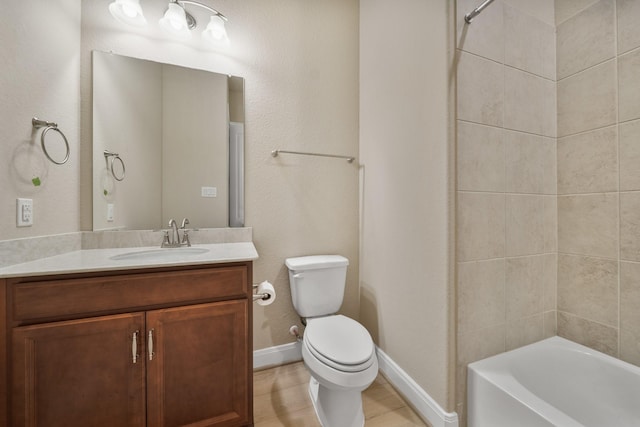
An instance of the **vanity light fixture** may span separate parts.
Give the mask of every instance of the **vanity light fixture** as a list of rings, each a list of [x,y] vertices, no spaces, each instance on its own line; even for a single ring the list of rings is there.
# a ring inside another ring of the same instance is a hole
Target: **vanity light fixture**
[[[168,3],[168,7],[163,17],[159,21],[159,23],[165,31],[183,40],[191,38],[191,34],[186,16],[186,10],[176,2]]]
[[[202,38],[209,42],[216,44],[229,44],[229,39],[226,31],[225,24],[228,20],[225,16],[216,10],[202,3],[188,0],[170,0],[166,11],[164,15],[159,21],[160,26],[169,33],[182,40],[191,39],[191,31],[195,29],[198,23],[194,16],[186,10],[186,6],[197,6],[207,10],[212,14],[206,27],[202,32]],[[119,21],[132,25],[141,26],[147,24],[138,0],[114,0],[109,6],[110,13]]]
[[[140,27],[146,25],[146,20],[144,16],[138,0],[116,0],[109,5],[109,10],[113,17],[119,21],[127,24]]]

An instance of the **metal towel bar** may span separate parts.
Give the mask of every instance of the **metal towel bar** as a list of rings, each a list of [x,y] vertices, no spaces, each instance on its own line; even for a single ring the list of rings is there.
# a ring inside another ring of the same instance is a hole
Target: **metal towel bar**
[[[325,157],[335,158],[346,159],[348,163],[353,163],[356,157],[340,155],[326,154],[307,152],[303,152],[283,150],[276,149],[271,152],[272,157],[277,157],[280,153],[300,155],[314,156]]]

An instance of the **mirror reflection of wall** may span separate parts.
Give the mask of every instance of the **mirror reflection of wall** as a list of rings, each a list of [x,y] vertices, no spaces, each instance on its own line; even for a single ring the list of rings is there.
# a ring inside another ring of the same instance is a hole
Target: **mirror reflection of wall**
[[[236,77],[99,52],[93,52],[93,230],[124,229],[156,229],[166,227],[170,217],[179,220],[187,216],[193,228],[229,227],[229,119],[244,125],[243,79]],[[126,166],[126,175],[123,181],[116,181],[111,173],[109,159],[102,154],[106,150],[118,154]],[[232,226],[236,226],[243,221],[232,221]]]

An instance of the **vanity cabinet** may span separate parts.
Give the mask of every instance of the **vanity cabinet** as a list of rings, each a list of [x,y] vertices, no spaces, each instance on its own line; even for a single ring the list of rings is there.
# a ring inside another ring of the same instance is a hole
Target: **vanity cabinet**
[[[53,427],[60,426],[141,426],[161,427],[184,426],[253,426],[252,395],[251,295],[251,262],[220,265],[156,269],[136,272],[116,272],[15,279],[6,279],[8,406],[8,425]]]

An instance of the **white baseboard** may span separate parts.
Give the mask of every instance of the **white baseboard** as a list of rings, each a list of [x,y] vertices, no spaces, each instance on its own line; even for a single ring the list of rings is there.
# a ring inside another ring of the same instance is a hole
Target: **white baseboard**
[[[298,342],[291,343],[253,351],[253,366],[254,370],[265,369],[270,367],[282,365],[295,362],[302,360],[301,344]]]
[[[380,349],[376,347],[377,356],[380,370],[388,380],[410,403],[415,411],[426,421],[434,427],[458,427],[458,416],[456,412],[448,413],[402,369],[387,355]],[[263,369],[295,362],[302,360],[300,342],[296,342],[253,351],[253,365],[255,370]]]
[[[458,415],[454,412],[448,413],[402,369],[387,355],[380,349],[376,348],[378,358],[379,368],[391,384],[409,401],[412,406],[420,416],[434,427],[458,427]]]

